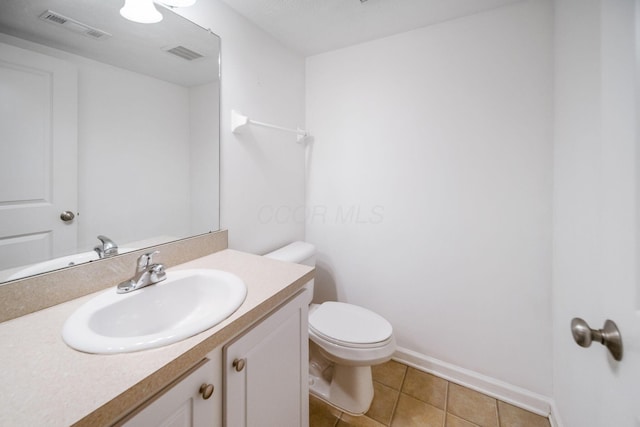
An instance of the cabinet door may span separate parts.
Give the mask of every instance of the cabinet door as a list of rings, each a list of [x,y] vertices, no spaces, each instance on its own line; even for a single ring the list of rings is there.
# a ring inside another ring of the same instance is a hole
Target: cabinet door
[[[309,290],[303,290],[257,325],[225,347],[223,352],[225,381],[224,415],[226,427],[307,427],[309,420],[308,397],[308,317]]]
[[[116,425],[130,427],[220,427],[222,420],[221,414],[222,398],[222,384],[220,372],[221,368],[221,350],[216,350],[208,355],[206,359],[189,372],[174,382],[156,397],[122,422]],[[203,385],[214,385],[213,394],[205,400],[204,395],[200,390]]]

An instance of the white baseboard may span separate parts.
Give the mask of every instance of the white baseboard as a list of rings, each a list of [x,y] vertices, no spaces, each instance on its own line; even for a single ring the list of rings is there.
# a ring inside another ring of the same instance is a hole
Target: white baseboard
[[[393,359],[415,368],[432,374],[447,380],[474,390],[542,416],[549,417],[553,427],[563,427],[554,414],[556,409],[552,399],[502,381],[451,364],[404,348],[398,347],[394,355]]]
[[[552,427],[563,427],[563,424],[560,418],[558,409],[557,408],[556,404],[552,400],[551,407],[551,412],[549,418],[551,426]]]

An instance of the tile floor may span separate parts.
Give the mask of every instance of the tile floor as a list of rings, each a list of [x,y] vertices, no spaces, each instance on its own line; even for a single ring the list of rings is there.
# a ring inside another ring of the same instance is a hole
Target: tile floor
[[[477,392],[407,366],[394,360],[373,368],[375,396],[370,409],[364,416],[356,417],[343,413],[311,395],[310,400],[310,427],[418,427],[550,427],[549,421],[544,417],[531,413]]]

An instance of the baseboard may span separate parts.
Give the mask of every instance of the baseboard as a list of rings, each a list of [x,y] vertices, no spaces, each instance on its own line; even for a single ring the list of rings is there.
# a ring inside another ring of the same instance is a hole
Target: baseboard
[[[550,418],[553,427],[562,427],[561,423],[553,416],[555,407],[551,398],[544,396],[496,379],[418,353],[404,348],[398,347],[394,355],[393,359],[415,368],[432,374],[447,380],[474,390],[542,416]]]
[[[560,418],[558,409],[555,403],[552,400],[551,405],[551,412],[549,416],[551,427],[563,427],[563,424]]]

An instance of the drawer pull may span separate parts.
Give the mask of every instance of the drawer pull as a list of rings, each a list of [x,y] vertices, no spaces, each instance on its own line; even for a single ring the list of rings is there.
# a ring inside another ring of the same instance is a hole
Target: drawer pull
[[[214,385],[212,384],[202,384],[199,390],[199,392],[202,396],[204,400],[205,400],[209,399],[212,395],[214,391]]]
[[[243,370],[245,366],[246,363],[245,359],[235,359],[233,362],[233,366],[237,372],[239,372]]]

